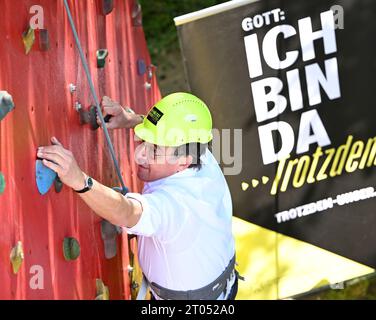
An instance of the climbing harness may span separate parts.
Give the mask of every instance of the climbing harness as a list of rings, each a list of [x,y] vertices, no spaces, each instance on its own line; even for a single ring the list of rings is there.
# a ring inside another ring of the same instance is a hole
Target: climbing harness
[[[226,268],[220,276],[212,282],[206,286],[198,289],[186,291],[182,291],[172,290],[165,288],[153,282],[151,284],[144,275],[137,300],[143,300],[146,294],[147,286],[150,286],[154,293],[164,300],[216,300],[223,293],[227,294],[229,291],[228,284],[231,278],[236,274],[235,267],[235,254]]]
[[[79,53],[86,75],[90,88],[91,93],[93,98],[95,102],[96,109],[101,123],[105,123],[101,109],[98,97],[95,91],[94,85],[88,66],[77,32],[72,16],[67,0],[64,0],[64,5],[66,10],[70,25],[72,30]],[[115,155],[114,148],[112,143],[106,126],[104,125],[102,126],[110,153],[115,167],[117,175],[121,184],[122,189],[124,190],[126,189],[121,173],[118,162]]]

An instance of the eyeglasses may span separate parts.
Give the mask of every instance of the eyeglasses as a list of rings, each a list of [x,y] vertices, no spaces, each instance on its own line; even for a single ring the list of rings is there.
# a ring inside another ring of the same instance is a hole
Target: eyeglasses
[[[173,154],[171,155],[166,154],[166,149],[157,145],[153,144],[143,141],[142,140],[137,148],[145,148],[145,153],[147,158],[151,159],[155,160],[154,159],[163,157],[166,158],[176,158],[176,155]],[[163,152],[164,150],[164,154]]]

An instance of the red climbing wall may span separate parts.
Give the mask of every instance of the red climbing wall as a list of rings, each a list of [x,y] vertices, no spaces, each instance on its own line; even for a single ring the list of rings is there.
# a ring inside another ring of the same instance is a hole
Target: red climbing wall
[[[73,37],[62,0],[0,0],[0,45],[0,90],[8,91],[12,96],[16,107],[0,123],[0,171],[4,177],[6,186],[0,197],[0,299],[94,299],[96,295],[96,279],[100,278],[109,287],[110,299],[130,299],[130,282],[127,269],[129,262],[127,235],[123,234],[118,240],[118,255],[110,260],[105,260],[100,230],[100,220],[75,193],[66,187],[58,194],[52,187],[44,197],[38,193],[35,178],[36,147],[50,144],[50,137],[54,135],[69,149],[73,152],[81,168],[97,180],[108,186],[120,186],[101,128],[93,132],[88,125],[80,125],[78,114],[74,107],[75,102],[80,102],[84,108],[94,104]],[[107,95],[140,113],[145,112],[160,96],[154,74],[150,81],[147,74],[138,75],[137,60],[144,59],[146,65],[151,65],[142,27],[137,24],[137,3],[133,0],[114,0],[114,10],[106,16],[102,11],[102,0],[70,0],[69,3],[81,42],[87,57],[98,96]],[[133,158],[133,131],[119,130],[110,133],[127,187],[133,191],[140,191],[141,183],[136,179]],[[35,29],[35,43],[26,55],[21,33],[28,29],[29,21],[35,15],[29,11],[33,5],[40,5],[44,11],[44,28],[48,30],[50,46],[48,51],[42,51],[39,44],[40,31]],[[74,237],[80,242],[81,254],[77,260],[65,262],[62,246],[64,237]],[[23,242],[24,260],[17,274],[13,273],[10,261],[10,251],[19,241]],[[104,69],[97,69],[96,51],[102,48],[108,49],[109,54]],[[43,289],[32,289],[34,266],[43,272]],[[77,91],[72,95],[67,87],[72,83],[77,86]],[[152,87],[148,90],[145,85],[148,80]]]

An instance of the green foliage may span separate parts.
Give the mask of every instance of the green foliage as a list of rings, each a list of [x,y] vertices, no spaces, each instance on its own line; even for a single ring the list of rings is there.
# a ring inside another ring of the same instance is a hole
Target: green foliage
[[[215,5],[227,1],[221,0],[142,0],[138,0],[142,7],[143,17],[143,25],[149,49],[153,62],[156,61],[158,65],[168,53],[178,50],[179,48],[176,29],[173,18],[184,14],[189,13]]]
[[[367,276],[361,277],[348,281],[343,284],[344,288],[342,289],[330,289],[324,290],[318,293],[305,295],[304,294],[298,299],[321,300],[376,300],[376,274],[374,273]]]

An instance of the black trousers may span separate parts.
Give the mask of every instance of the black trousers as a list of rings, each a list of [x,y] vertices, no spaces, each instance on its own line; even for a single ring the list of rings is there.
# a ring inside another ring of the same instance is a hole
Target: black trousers
[[[235,300],[238,290],[238,278],[236,275],[236,279],[232,287],[227,299],[225,300]],[[156,300],[152,293],[151,294],[151,300]]]

